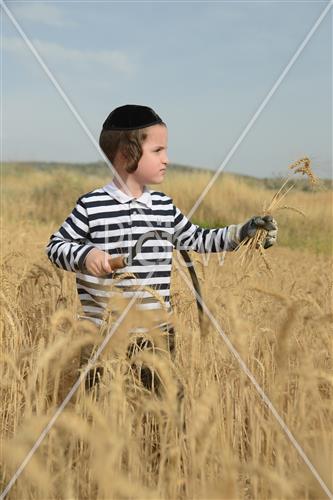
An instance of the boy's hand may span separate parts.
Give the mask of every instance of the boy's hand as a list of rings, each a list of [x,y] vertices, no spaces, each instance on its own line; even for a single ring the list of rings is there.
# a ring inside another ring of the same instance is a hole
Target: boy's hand
[[[267,231],[267,234],[263,243],[263,247],[266,249],[270,247],[276,243],[277,237],[278,228],[276,220],[270,215],[263,216],[255,216],[243,223],[237,225],[229,226],[229,237],[237,246],[246,238],[253,238],[258,230],[263,229]]]
[[[104,276],[113,272],[109,263],[110,255],[99,249],[95,248],[88,252],[84,262],[84,265],[89,274],[94,275],[92,276],[100,277]]]
[[[276,220],[270,215],[262,216],[255,216],[250,219],[243,224],[240,229],[240,242],[244,240],[247,237],[251,238],[255,236],[257,230],[263,229],[267,231],[267,235],[263,243],[263,248],[268,248],[276,243],[277,235],[278,228]]]

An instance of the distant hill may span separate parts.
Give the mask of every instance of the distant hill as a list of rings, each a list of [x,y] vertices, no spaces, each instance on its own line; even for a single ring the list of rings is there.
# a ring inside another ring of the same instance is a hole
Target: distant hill
[[[42,162],[6,162],[2,164],[3,173],[10,172],[19,174],[22,168],[34,171],[41,171],[45,170],[49,171],[56,170],[61,168],[73,171],[77,170],[88,175],[100,176],[103,178],[109,175],[109,168],[106,163],[102,162],[84,163],[80,163]],[[281,187],[282,177],[276,177],[259,178],[252,176],[226,172],[222,175],[234,177],[241,179],[247,184],[253,187],[260,187],[268,189],[277,190]],[[296,189],[303,191],[311,191],[319,189],[333,189],[333,179],[321,179],[321,185],[317,188],[310,185],[307,179],[299,178],[295,179]],[[213,176],[215,171],[208,169],[173,163],[169,165],[172,171],[193,174],[200,172],[209,173]]]
[[[3,166],[6,168],[9,168],[13,170],[17,168],[29,168],[35,170],[52,170],[62,168],[73,170],[80,169],[80,172],[83,172],[87,174],[104,176],[109,174],[109,168],[106,163],[101,161],[102,162],[84,163],[73,163],[51,162],[4,162]],[[170,167],[174,170],[186,172],[197,172],[199,171],[204,172],[211,171],[207,169],[178,164],[170,164]]]

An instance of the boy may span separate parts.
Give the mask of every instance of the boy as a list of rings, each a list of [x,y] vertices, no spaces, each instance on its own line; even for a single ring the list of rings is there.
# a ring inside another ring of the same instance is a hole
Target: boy
[[[143,311],[154,310],[162,307],[160,302],[148,292],[134,290],[132,285],[146,285],[157,290],[163,300],[167,310],[171,313],[170,300],[170,283],[173,248],[193,250],[197,252],[218,252],[234,250],[245,237],[253,237],[258,229],[267,229],[267,236],[263,246],[267,248],[275,243],[277,234],[277,223],[272,217],[254,217],[242,224],[207,230],[191,223],[173,203],[172,199],[163,193],[149,190],[146,184],[158,184],[163,181],[169,161],[167,155],[167,126],[150,107],[135,105],[124,105],[113,110],[104,122],[99,141],[101,149],[115,168],[117,175],[110,184],[81,196],[72,212],[57,232],[52,235],[46,249],[49,259],[60,268],[76,273],[77,289],[84,313],[81,317],[89,319],[101,326],[106,305],[116,292],[109,289],[120,272],[134,273],[137,278],[126,278],[116,284],[123,291],[124,296],[130,298],[134,295],[141,299],[136,308]],[[109,261],[110,257],[118,254],[129,255],[136,245],[136,257],[121,271],[112,272]],[[167,323],[162,325],[172,335],[172,328]],[[158,230],[162,230],[167,237],[162,237]]]

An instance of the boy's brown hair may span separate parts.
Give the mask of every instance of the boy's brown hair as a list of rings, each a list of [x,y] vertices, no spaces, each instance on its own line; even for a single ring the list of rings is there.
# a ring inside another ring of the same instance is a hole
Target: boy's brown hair
[[[147,131],[144,127],[140,129],[130,130],[102,130],[99,139],[99,144],[102,150],[111,163],[113,164],[117,154],[120,151],[126,159],[127,162],[125,168],[128,173],[133,173],[137,169],[139,161],[143,153],[142,146],[148,135]],[[163,121],[161,125],[166,126]]]

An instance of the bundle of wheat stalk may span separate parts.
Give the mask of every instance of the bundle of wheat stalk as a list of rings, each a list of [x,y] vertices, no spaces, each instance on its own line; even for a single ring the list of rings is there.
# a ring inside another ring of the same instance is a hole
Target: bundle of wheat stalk
[[[300,214],[305,217],[304,212],[298,208],[286,205],[282,205],[282,202],[295,186],[293,179],[295,174],[300,173],[307,176],[311,184],[315,185],[319,183],[319,179],[314,174],[310,166],[310,160],[307,156],[294,162],[288,167],[291,171],[284,179],[280,188],[274,195],[269,204],[264,203],[262,216],[269,215],[275,215],[276,211],[284,209],[291,210]],[[265,254],[263,247],[263,243],[267,234],[265,230],[262,229],[258,230],[253,238],[245,238],[236,249],[238,250],[243,249],[240,255],[241,259],[241,264],[247,269],[250,265],[256,253],[256,250],[258,250],[266,266],[267,270],[271,273],[273,272],[272,268]]]

